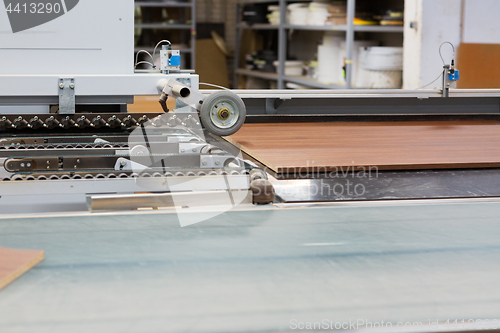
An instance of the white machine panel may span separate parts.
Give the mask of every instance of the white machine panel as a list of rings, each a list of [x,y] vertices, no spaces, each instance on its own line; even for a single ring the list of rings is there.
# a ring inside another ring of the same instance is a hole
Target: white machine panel
[[[38,75],[49,74],[70,75],[95,74],[99,75],[112,74],[133,74],[134,18],[134,0],[5,0],[0,3],[0,70],[0,74],[15,74]],[[40,25],[16,32],[12,31],[23,29],[30,25]],[[29,13],[35,9],[37,13]]]

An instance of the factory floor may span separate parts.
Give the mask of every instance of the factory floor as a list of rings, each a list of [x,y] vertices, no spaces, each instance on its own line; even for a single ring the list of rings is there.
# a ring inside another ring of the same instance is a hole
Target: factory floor
[[[498,238],[500,231],[500,201],[487,202],[465,201],[459,203],[436,201],[392,205],[373,204],[311,208],[262,207],[246,211],[232,211],[198,224],[181,229],[176,215],[157,212],[16,219],[0,219],[0,245],[7,247],[45,250],[47,259],[0,293],[0,332],[260,332],[293,331],[301,323],[329,320],[340,323],[358,320],[391,323],[421,322],[425,325],[438,321],[441,326],[448,320],[496,319],[500,305],[500,291],[498,284],[500,253]]]

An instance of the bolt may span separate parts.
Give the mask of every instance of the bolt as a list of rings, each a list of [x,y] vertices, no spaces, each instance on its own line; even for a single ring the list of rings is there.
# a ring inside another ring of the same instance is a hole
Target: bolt
[[[31,166],[31,163],[27,163],[26,167],[27,166],[29,168],[31,168],[32,164]]]
[[[60,89],[63,89],[64,88],[64,84],[62,83],[60,83],[59,86]]]
[[[74,89],[75,88],[75,84],[73,83],[72,83],[69,85],[71,89]]]
[[[78,160],[76,161],[78,164],[81,163],[80,159],[76,159]]]
[[[195,152],[198,150],[195,148],[193,148],[192,151]]]
[[[123,159],[120,163],[121,166],[124,167],[126,166],[127,162],[124,160]]]
[[[25,166],[24,162],[23,164],[22,162],[20,165],[21,168],[24,168]]]
[[[183,153],[185,152],[185,149],[181,149],[180,152]]]
[[[206,166],[207,164],[206,160],[205,162],[204,160],[202,164]]]
[[[50,165],[50,161],[47,161],[47,164]]]
[[[47,166],[47,169],[50,169],[50,166]]]
[[[217,161],[216,160],[215,165],[219,165],[220,163],[221,162]]]
[[[2,120],[5,121],[7,119],[4,115],[4,117],[2,117]]]

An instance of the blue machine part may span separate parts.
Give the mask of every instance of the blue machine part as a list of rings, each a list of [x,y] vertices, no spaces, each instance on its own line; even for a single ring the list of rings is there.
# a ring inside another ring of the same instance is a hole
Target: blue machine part
[[[448,80],[451,81],[458,81],[460,78],[460,74],[459,70],[455,70],[454,73],[449,73],[448,76]]]
[[[180,66],[181,64],[181,59],[180,55],[172,55],[169,60],[169,66]]]

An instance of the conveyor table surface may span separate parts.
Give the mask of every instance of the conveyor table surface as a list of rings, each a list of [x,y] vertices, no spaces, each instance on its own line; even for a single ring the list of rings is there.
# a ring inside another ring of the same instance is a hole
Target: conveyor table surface
[[[307,322],[327,319],[339,322],[357,319],[395,322],[458,319],[497,318],[500,310],[500,289],[497,284],[500,273],[500,203],[429,204],[418,205],[364,206],[325,208],[283,208],[228,212],[208,221],[184,228],[180,228],[176,215],[166,213],[14,219],[0,219],[0,246],[46,250],[46,260],[0,293],[0,332],[235,332],[291,330],[291,321]]]

